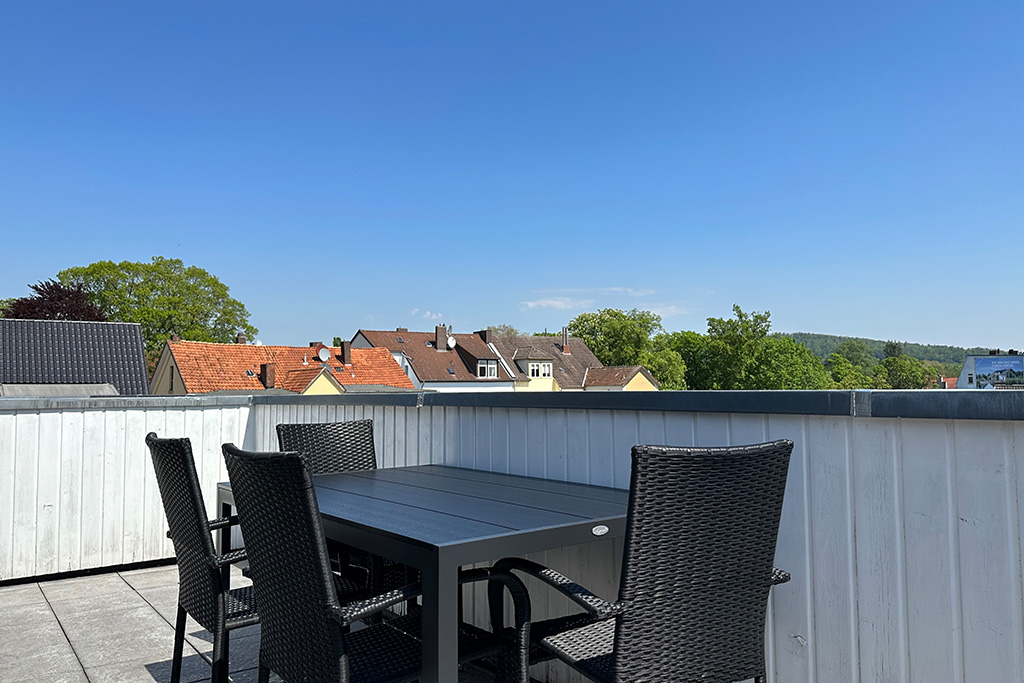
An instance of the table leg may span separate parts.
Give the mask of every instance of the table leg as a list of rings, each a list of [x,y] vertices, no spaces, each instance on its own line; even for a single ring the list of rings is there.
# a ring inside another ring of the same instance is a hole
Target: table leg
[[[458,624],[459,620],[458,605],[459,586],[457,565],[449,565],[439,560],[423,570],[422,657],[422,683],[458,683]]]

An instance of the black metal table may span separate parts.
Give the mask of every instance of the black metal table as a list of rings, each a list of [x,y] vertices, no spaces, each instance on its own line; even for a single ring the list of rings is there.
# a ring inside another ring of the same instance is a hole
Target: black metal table
[[[628,491],[616,489],[445,466],[431,465],[316,476],[315,485],[326,536],[421,569],[423,582],[423,682],[428,683],[457,683],[458,575],[460,566],[584,543],[603,537],[624,536]],[[234,501],[229,484],[221,483],[217,489],[222,515],[228,514]],[[226,533],[221,535],[222,550],[231,541]]]

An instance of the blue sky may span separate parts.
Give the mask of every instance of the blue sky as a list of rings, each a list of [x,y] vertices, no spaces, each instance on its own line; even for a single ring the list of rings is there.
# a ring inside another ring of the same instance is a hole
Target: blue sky
[[[772,313],[773,329],[971,346],[1024,347],[1021,263],[1024,205],[1024,3],[998,0],[978,3],[529,2],[117,3],[8,3],[0,21],[0,226],[6,258],[0,273],[0,297],[27,296],[29,284],[98,260],[148,261],[154,255],[179,258],[216,274],[247,307],[264,343],[299,344],[369,329],[428,329],[443,321],[460,333],[503,322],[527,331],[556,330],[583,310],[636,307],[660,312],[666,330],[706,330],[706,318],[731,316],[731,305]]]

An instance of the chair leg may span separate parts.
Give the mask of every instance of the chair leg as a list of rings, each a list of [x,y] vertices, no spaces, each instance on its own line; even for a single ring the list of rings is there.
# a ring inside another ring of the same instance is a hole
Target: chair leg
[[[222,628],[217,630],[214,634],[213,647],[213,657],[211,683],[227,683],[229,670],[229,642],[228,631]]]
[[[259,668],[258,677],[258,683],[269,683],[270,669],[264,665],[260,664]]]
[[[177,607],[177,612],[175,626],[171,679],[171,683],[180,683],[181,670],[182,665],[184,634],[187,614],[184,608],[179,604]]]

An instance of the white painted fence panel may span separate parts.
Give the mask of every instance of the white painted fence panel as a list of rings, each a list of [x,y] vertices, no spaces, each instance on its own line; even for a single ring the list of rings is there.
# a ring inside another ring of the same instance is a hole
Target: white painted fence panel
[[[38,409],[0,410],[0,580],[153,560],[172,556],[144,434],[191,437],[210,515],[216,514],[214,484],[226,478],[219,446],[228,440],[252,450],[277,450],[276,423],[373,418],[378,461],[382,467],[437,463],[626,488],[629,480],[629,447],[638,442],[710,445],[739,444],[786,437],[795,442],[777,552],[777,565],[792,572],[793,582],[772,589],[766,649],[771,681],[804,683],[1024,681],[1024,589],[1021,532],[1024,527],[1024,424],[1018,419],[928,419],[523,406],[443,404],[416,407],[407,400],[249,402],[146,399],[134,401],[70,401]],[[606,597],[616,597],[622,541],[607,539],[584,546],[550,551],[534,558],[563,571]],[[567,600],[533,585],[536,617],[566,613]],[[577,675],[551,664],[544,673],[550,682],[580,681]],[[480,593],[467,594],[467,607],[481,620],[487,615]]]

